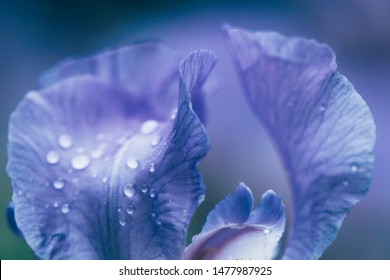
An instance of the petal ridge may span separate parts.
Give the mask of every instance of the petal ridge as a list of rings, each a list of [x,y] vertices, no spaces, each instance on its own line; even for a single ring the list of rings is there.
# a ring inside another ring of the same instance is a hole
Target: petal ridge
[[[374,161],[373,150],[375,142],[375,126],[370,109],[348,80],[336,70],[335,54],[327,45],[297,37],[286,37],[276,33],[252,32],[233,27],[225,26],[223,30],[232,53],[247,99],[255,114],[266,127],[274,140],[289,176],[293,192],[294,212],[294,224],[283,257],[287,259],[318,259],[336,237],[343,220],[352,207],[366,194],[370,186]]]

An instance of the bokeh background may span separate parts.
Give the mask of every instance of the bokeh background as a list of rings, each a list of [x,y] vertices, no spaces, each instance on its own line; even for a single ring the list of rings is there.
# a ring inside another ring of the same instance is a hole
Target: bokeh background
[[[11,200],[11,183],[5,171],[7,159],[7,130],[9,116],[27,91],[35,88],[37,77],[45,70],[67,57],[78,57],[110,48],[148,39],[160,39],[177,50],[183,56],[196,48],[210,48],[217,53],[219,60],[212,77],[216,89],[210,99],[208,130],[213,147],[201,167],[208,190],[205,201],[198,210],[191,224],[189,238],[199,232],[208,212],[214,207],[215,203],[234,190],[237,184],[242,181],[251,187],[257,200],[265,190],[272,189],[281,194],[289,210],[290,198],[288,183],[282,165],[265,131],[249,109],[243,97],[228,53],[220,31],[220,25],[227,22],[233,25],[256,30],[274,30],[289,35],[300,35],[328,43],[336,52],[339,71],[348,77],[371,107],[377,125],[376,166],[372,188],[364,200],[352,209],[341,230],[337,239],[324,255],[322,259],[390,259],[390,191],[389,187],[390,177],[390,126],[390,1],[384,0],[354,0],[316,1],[310,0],[290,1],[286,0],[250,1],[246,0],[150,1],[81,0],[76,1],[24,0],[0,1],[0,259],[31,259],[36,258],[24,241],[13,235],[7,226],[5,216],[7,203]]]

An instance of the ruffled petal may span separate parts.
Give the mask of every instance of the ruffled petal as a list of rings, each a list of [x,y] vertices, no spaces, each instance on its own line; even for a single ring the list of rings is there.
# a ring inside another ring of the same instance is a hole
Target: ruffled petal
[[[270,229],[274,230],[279,230],[281,235],[283,233],[285,224],[285,207],[282,202],[281,197],[271,190],[266,191],[262,197],[260,202],[253,212],[252,211],[246,223],[250,225],[261,225]]]
[[[198,162],[208,151],[208,139],[190,104],[190,88],[186,91],[181,87],[177,117],[173,118],[155,101],[152,92],[145,91],[142,96],[94,75],[80,75],[67,78],[39,91],[30,92],[14,112],[10,121],[7,171],[13,183],[16,221],[29,245],[40,258],[48,259],[177,258],[184,245],[178,242],[174,247],[160,243],[162,236],[168,232],[177,240],[184,240],[187,224],[204,191],[204,187],[197,169]],[[181,221],[180,231],[172,227],[172,217]],[[156,213],[164,214],[160,218],[151,216],[152,207],[156,207]],[[171,199],[182,199],[180,207],[175,207],[176,203],[171,203]],[[211,67],[199,68],[195,75],[202,71],[210,71]],[[134,228],[127,226],[133,221],[138,223]],[[148,248],[141,252],[140,247],[146,244]],[[145,189],[139,182],[148,184]],[[180,167],[186,171],[178,174]],[[214,55],[208,55],[213,62]],[[195,84],[201,88],[200,84],[195,80]]]
[[[229,225],[235,225],[244,224],[248,219],[251,211],[253,207],[253,196],[249,188],[242,183],[240,183],[235,192],[229,195],[216,205],[216,207],[209,213],[205,224],[199,236],[201,236]]]
[[[78,59],[71,59],[63,62],[43,74],[38,83],[40,88],[46,87],[68,78],[83,75],[91,75],[99,78],[99,80],[130,92],[135,97],[141,98],[148,92],[149,102],[154,108],[155,114],[159,113],[165,118],[171,114],[171,110],[176,111],[177,101],[177,81],[179,78],[178,66],[180,61],[176,52],[163,44],[158,42],[147,42],[141,44],[124,47],[114,50],[109,50],[94,56]],[[203,122],[206,120],[207,114],[205,96],[207,93],[202,87],[192,89],[191,99],[194,110]]]
[[[111,232],[110,240],[114,240],[113,236],[118,236],[113,252],[116,258],[135,259],[175,259],[180,258],[183,251],[188,224],[197,206],[204,200],[205,187],[201,176],[198,171],[198,163],[207,153],[209,146],[209,141],[200,120],[191,108],[190,94],[194,88],[200,88],[213,66],[216,59],[214,54],[208,51],[199,51],[191,53],[180,65],[180,88],[178,113],[170,133],[165,138],[167,142],[161,142],[158,152],[150,153],[144,146],[149,144],[152,139],[136,139],[134,143],[129,143],[120,151],[114,164],[112,174],[110,195],[112,199],[110,208],[114,208],[118,205],[124,209],[131,207],[136,210],[130,215],[123,211],[119,212],[114,209],[110,210]],[[139,160],[141,172],[130,173],[126,167],[130,155]],[[126,188],[129,184],[135,192],[131,195],[126,195]]]
[[[250,213],[253,205],[253,197],[250,189],[242,183],[237,187],[237,191],[223,199],[209,215],[207,221],[200,234],[193,239],[193,243],[186,248],[184,256],[185,259],[272,259],[279,253],[279,242],[284,230],[285,218],[284,206],[280,198],[272,191],[268,191],[263,195],[259,204],[255,210]]]
[[[320,257],[324,251],[334,240],[347,213],[368,191],[371,181],[374,160],[373,151],[375,140],[375,125],[368,106],[346,78],[336,71],[336,64],[333,51],[326,45],[301,38],[288,38],[276,33],[268,32],[251,33],[243,30],[226,26],[224,30],[230,44],[249,103],[260,120],[265,124],[276,143],[290,177],[293,192],[294,212],[294,225],[283,257],[287,259],[315,259]]]

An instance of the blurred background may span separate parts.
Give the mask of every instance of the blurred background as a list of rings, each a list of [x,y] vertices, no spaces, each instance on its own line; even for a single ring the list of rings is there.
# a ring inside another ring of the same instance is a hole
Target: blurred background
[[[372,188],[364,200],[354,207],[345,221],[337,239],[325,253],[322,259],[390,259],[390,190],[388,186],[390,179],[390,150],[388,146],[390,142],[390,40],[390,0],[346,0],[324,1],[302,0],[292,1],[285,0],[251,1],[247,0],[147,1],[83,0],[75,1],[19,0],[10,1],[0,0],[0,259],[34,259],[34,255],[24,241],[13,235],[7,226],[5,217],[6,207],[12,193],[10,181],[5,171],[7,159],[7,131],[9,116],[28,90],[34,89],[39,74],[66,58],[86,55],[110,48],[148,39],[160,39],[178,51],[183,56],[196,48],[209,48],[217,53],[219,60],[212,77],[217,89],[211,97],[208,130],[212,144],[209,155],[202,163],[201,168],[208,189],[205,202],[200,206],[190,226],[189,238],[200,231],[208,212],[227,194],[235,190],[236,185],[242,181],[252,188],[257,202],[264,190],[273,189],[280,194],[289,209],[290,203],[288,181],[273,146],[261,125],[255,118],[244,100],[220,31],[220,25],[227,22],[233,25],[256,30],[274,30],[285,34],[309,37],[330,45],[336,52],[339,71],[347,76],[370,106],[377,125],[376,165]]]

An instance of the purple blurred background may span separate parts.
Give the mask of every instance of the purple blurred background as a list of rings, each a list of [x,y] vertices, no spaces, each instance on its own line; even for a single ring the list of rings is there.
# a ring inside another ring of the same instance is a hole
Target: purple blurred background
[[[35,257],[24,241],[14,236],[7,227],[5,220],[5,208],[11,197],[11,185],[5,170],[7,159],[7,130],[9,115],[28,90],[35,88],[37,78],[42,72],[65,58],[82,56],[105,49],[148,39],[159,39],[177,50],[183,56],[196,48],[207,48],[216,51],[219,60],[209,83],[215,90],[210,98],[208,130],[213,147],[201,167],[208,190],[205,201],[198,210],[191,224],[189,238],[199,232],[208,212],[214,207],[215,203],[234,190],[241,180],[253,189],[257,201],[265,190],[272,189],[281,194],[289,211],[290,197],[287,178],[273,146],[260,123],[256,119],[245,102],[229,55],[220,32],[220,26],[224,23],[255,30],[274,30],[285,34],[309,37],[328,44],[336,51],[339,72],[347,76],[370,106],[377,125],[376,165],[372,188],[365,199],[352,209],[341,230],[337,239],[324,255],[323,259],[390,259],[390,190],[388,186],[390,179],[390,150],[388,146],[390,139],[390,111],[387,107],[390,103],[390,1],[385,0],[291,1],[286,0],[250,1],[216,0],[180,1],[176,0],[162,1],[74,1],[16,0],[10,3],[0,0],[0,205],[0,259],[29,259]]]

